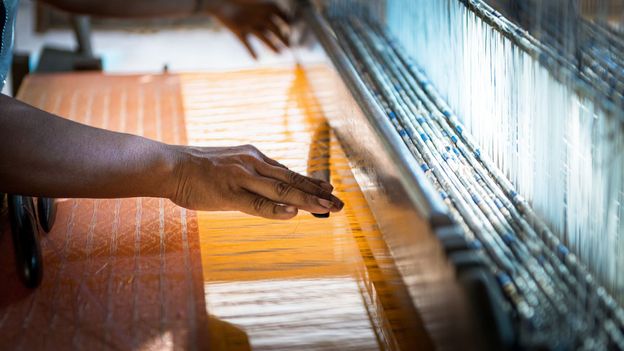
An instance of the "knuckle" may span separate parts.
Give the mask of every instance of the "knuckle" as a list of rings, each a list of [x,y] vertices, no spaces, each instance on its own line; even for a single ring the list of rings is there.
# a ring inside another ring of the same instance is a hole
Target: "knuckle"
[[[297,185],[303,184],[305,181],[305,177],[295,172],[289,172],[288,175],[289,182],[292,184]]]
[[[246,144],[242,146],[247,152],[254,153],[258,151],[258,149],[253,145],[250,144]]]
[[[268,204],[268,201],[265,199],[261,197],[255,197],[252,201],[252,207],[256,212],[261,213],[265,210]]]
[[[246,176],[247,174],[247,170],[242,166],[237,164],[233,164],[228,166],[228,173],[232,175],[233,178],[238,179],[239,179]]]
[[[275,216],[279,215],[278,205],[273,204],[271,207],[271,213],[274,217]]]
[[[256,159],[253,155],[249,153],[245,153],[240,156],[240,160],[244,163],[249,164],[253,163]]]
[[[317,196],[316,198],[316,196],[305,193],[303,196],[306,203],[312,206],[318,206]]]
[[[332,197],[332,196],[331,192],[329,192],[319,187],[315,190],[315,195],[322,198],[327,199],[331,199]]]
[[[246,162],[250,162],[257,163],[257,162],[262,160],[261,155],[262,155],[260,151],[258,149],[251,145],[245,145],[244,152],[241,156],[241,159],[245,161]]]
[[[286,197],[291,193],[292,189],[290,185],[283,182],[276,182],[275,185],[275,191],[277,195],[281,198],[285,198]]]

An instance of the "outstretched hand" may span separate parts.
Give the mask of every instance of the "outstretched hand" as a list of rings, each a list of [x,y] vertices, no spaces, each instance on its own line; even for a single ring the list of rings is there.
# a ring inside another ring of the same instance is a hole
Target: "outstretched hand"
[[[238,210],[249,214],[272,219],[289,219],[295,216],[299,209],[319,214],[340,211],[345,204],[331,193],[334,188],[327,182],[307,177],[289,170],[278,162],[267,157],[250,144],[244,146],[221,148],[180,147],[176,169],[177,185],[172,199],[177,205],[196,210]]]
[[[264,1],[244,0],[231,0],[222,2],[219,6],[215,6],[210,12],[214,15],[239,38],[253,58],[257,60],[257,55],[249,41],[249,36],[254,35],[275,52],[279,52],[282,45],[289,46],[288,37],[283,32],[281,27],[289,24],[289,17],[276,4]]]

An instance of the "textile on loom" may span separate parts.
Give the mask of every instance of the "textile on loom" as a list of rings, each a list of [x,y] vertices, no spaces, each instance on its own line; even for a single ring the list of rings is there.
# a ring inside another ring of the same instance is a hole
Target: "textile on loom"
[[[337,195],[346,201],[345,211],[321,220],[303,212],[289,222],[264,220],[239,213],[220,212],[198,213],[177,207],[167,200],[146,198],[110,200],[70,199],[60,201],[58,219],[51,233],[41,238],[45,268],[42,286],[32,292],[21,289],[8,253],[2,256],[3,297],[0,309],[1,344],[17,349],[38,350],[54,344],[61,348],[204,349],[225,350],[276,347],[287,349],[405,349],[416,345],[426,349],[432,347],[415,310],[410,306],[398,272],[338,143],[333,138],[330,144],[330,168]],[[18,97],[40,108],[89,125],[142,135],[169,143],[214,146],[251,143],[294,170],[305,173],[324,162],[308,163],[308,156],[315,148],[313,134],[327,125],[308,86],[305,72],[299,68],[271,68],[241,71],[175,75],[110,76],[95,74],[30,75]],[[10,247],[8,234],[2,234],[2,248]],[[321,67],[312,70],[321,78],[325,71]]]

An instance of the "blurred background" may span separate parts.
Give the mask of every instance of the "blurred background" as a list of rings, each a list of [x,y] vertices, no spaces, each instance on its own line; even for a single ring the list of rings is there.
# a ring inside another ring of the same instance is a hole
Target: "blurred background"
[[[259,56],[258,60],[253,59],[234,35],[209,16],[196,16],[187,18],[147,20],[88,18],[91,29],[91,46],[94,57],[101,59],[103,70],[110,73],[149,73],[162,72],[165,66],[171,71],[180,72],[232,69],[281,64],[293,64],[293,54],[287,51],[277,55],[255,38],[250,39]],[[44,48],[74,51],[79,49],[70,16],[48,5],[31,0],[20,1],[15,34],[15,54],[29,54],[28,60],[31,71],[36,70]],[[11,78],[4,88],[3,93],[11,94],[12,90]],[[307,50],[306,55],[312,54],[312,50]]]

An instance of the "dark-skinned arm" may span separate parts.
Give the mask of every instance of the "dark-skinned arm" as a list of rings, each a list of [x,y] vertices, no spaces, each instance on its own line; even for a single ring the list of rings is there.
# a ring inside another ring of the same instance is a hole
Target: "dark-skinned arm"
[[[59,197],[109,198],[142,196],[167,198],[186,208],[201,210],[237,210],[266,218],[285,219],[294,217],[299,208],[314,213],[338,212],[344,204],[331,194],[332,188],[329,183],[306,177],[289,170],[251,146],[240,146],[228,148],[206,148],[170,145],[133,135],[99,129],[70,121],[37,109],[5,95],[0,95],[0,192],[36,196]]]
[[[46,3],[61,10],[71,13],[89,15],[103,17],[126,18],[144,18],[167,17],[183,17],[188,16],[202,9],[198,8],[198,2],[195,0],[122,0],[108,0],[104,1],[92,0],[38,0],[41,2]],[[221,1],[219,0],[207,0],[202,2],[203,6],[210,7],[218,5]]]

